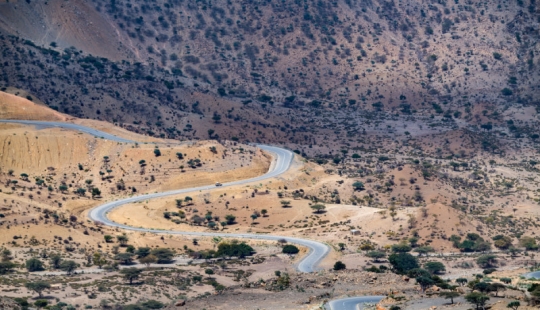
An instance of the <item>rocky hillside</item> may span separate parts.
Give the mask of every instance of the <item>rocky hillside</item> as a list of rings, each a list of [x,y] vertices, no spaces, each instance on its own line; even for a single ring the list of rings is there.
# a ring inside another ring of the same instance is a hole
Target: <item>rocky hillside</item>
[[[51,0],[46,2],[22,1],[0,3],[0,23],[3,59],[0,86],[12,86],[28,90],[51,107],[76,116],[108,120],[153,135],[195,138],[221,137],[271,142],[312,144],[309,127],[328,128],[334,126],[324,115],[339,110],[354,118],[381,119],[381,114],[404,118],[429,117],[458,123],[458,127],[491,123],[506,126],[504,115],[512,107],[538,104],[539,5],[535,0],[474,2],[461,0],[403,1],[342,0],[333,2],[283,1],[203,1],[157,0],[150,3],[145,1],[97,0],[92,2]],[[349,132],[360,132],[362,128],[348,128]]]

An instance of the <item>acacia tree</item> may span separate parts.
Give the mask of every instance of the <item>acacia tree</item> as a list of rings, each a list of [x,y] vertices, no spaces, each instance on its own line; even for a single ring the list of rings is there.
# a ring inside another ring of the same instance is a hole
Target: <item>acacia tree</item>
[[[50,284],[48,282],[42,281],[37,281],[35,282],[27,282],[25,285],[27,289],[34,291],[37,293],[38,293],[39,298],[42,298],[42,292],[45,290],[50,288]]]
[[[35,258],[30,258],[32,259],[27,260],[25,266],[26,264],[26,269],[30,272],[40,271],[44,270],[44,268],[43,264],[39,259]]]
[[[426,289],[431,286],[435,284],[435,281],[429,277],[425,276],[421,276],[416,278],[416,282],[421,286],[422,292],[425,292]]]
[[[130,253],[118,253],[120,254],[116,254],[115,259],[121,261],[123,264],[128,265],[132,263],[134,254]]]
[[[70,275],[75,271],[78,266],[79,265],[75,262],[71,260],[66,260],[68,261],[63,261],[60,265],[60,269],[64,271],[69,275]]]
[[[465,284],[469,281],[465,278],[460,277],[462,278],[457,278],[456,281],[460,286],[466,285]]]
[[[127,235],[124,234],[122,235],[117,236],[117,239],[121,246],[126,246],[128,241],[129,241],[129,237],[128,239]]]
[[[443,263],[435,261],[430,261],[432,262],[427,262],[424,264],[424,268],[430,272],[432,274],[436,274],[445,272],[445,267]]]
[[[497,256],[492,254],[488,254],[478,257],[477,262],[477,264],[482,268],[490,268],[495,267],[495,266],[497,262]]]
[[[486,303],[489,299],[489,297],[485,294],[477,292],[471,292],[465,296],[465,300],[470,303],[475,305],[477,310],[480,309],[481,306],[483,309]]]
[[[427,255],[429,253],[435,252],[434,251],[434,249],[430,246],[422,246],[415,249],[413,251],[418,253],[418,256]]]
[[[389,261],[393,268],[397,273],[405,273],[408,271],[419,267],[417,259],[415,257],[408,253],[395,253],[389,256]]]
[[[172,260],[174,256],[174,252],[172,250],[165,248],[156,248],[151,251],[151,255],[155,256],[157,258],[157,262],[161,264],[170,263]]]
[[[367,253],[366,252],[366,256],[374,259],[374,262],[378,263],[382,258],[386,257],[386,253],[385,253],[381,251],[371,251]]]
[[[123,274],[125,279],[128,280],[130,285],[132,285],[134,280],[138,279],[140,275],[142,272],[142,270],[134,267],[130,267],[132,268],[127,268],[120,270],[120,273]]]
[[[460,293],[456,291],[450,291],[446,292],[441,292],[439,295],[442,297],[446,299],[450,299],[451,300],[451,304],[454,304],[454,298],[456,298],[460,296]]]
[[[146,256],[139,259],[139,262],[146,265],[147,267],[148,268],[151,264],[156,263],[158,262],[158,258],[154,255],[150,254]]]
[[[99,267],[101,269],[103,265],[104,265],[108,262],[107,261],[105,258],[101,253],[97,252],[93,254],[93,263]]]
[[[60,265],[62,261],[62,259],[61,255],[58,254],[54,254],[50,256],[50,261],[49,259],[50,265],[50,266],[54,268],[55,269],[60,269]]]
[[[316,205],[312,205],[311,208],[315,210],[316,213],[321,213],[326,207],[325,205],[321,204],[314,204]]]
[[[513,301],[507,304],[507,308],[511,308],[513,310],[517,310],[521,305],[519,301]]]
[[[495,292],[495,297],[498,297],[498,292],[506,290],[506,286],[504,284],[496,282],[490,284],[489,289],[490,291]]]

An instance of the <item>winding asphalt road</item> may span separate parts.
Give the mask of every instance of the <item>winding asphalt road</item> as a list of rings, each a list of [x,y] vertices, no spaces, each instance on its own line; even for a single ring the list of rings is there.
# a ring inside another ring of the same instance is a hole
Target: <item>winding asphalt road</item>
[[[523,275],[524,277],[530,279],[530,278],[534,278],[539,279],[540,277],[540,271],[537,271],[533,272],[527,273]]]
[[[200,191],[208,191],[217,188],[213,185],[208,185],[194,188],[182,189],[164,192],[140,195],[109,202],[92,209],[89,213],[89,217],[93,220],[112,227],[116,227],[128,230],[153,233],[195,236],[199,236],[237,238],[242,238],[277,241],[283,238],[289,242],[304,246],[310,249],[309,253],[296,265],[297,269],[302,272],[313,272],[320,269],[318,266],[322,259],[329,253],[330,249],[328,245],[315,241],[299,238],[268,235],[233,233],[189,232],[151,229],[130,226],[117,223],[108,219],[107,213],[114,209],[126,204],[152,199]],[[274,161],[266,174],[250,179],[225,183],[220,187],[226,187],[242,185],[265,180],[276,177],[287,171],[290,167],[294,154],[290,151],[277,147],[265,145],[256,145],[261,149],[273,154],[274,156]],[[36,126],[40,128],[63,128],[75,130],[89,134],[98,137],[118,142],[131,143],[135,143],[135,141],[125,139],[88,127],[80,125],[68,123],[39,121],[17,120],[0,120],[0,122],[9,123],[18,123]]]
[[[281,239],[309,248],[309,253],[296,265],[299,271],[308,273],[320,270],[318,266],[322,259],[329,253],[330,249],[328,245],[315,241],[299,238],[270,235],[200,232],[187,232],[140,228],[117,223],[108,219],[107,214],[112,210],[126,204],[152,199],[200,191],[209,191],[215,189],[215,185],[208,185],[194,188],[182,189],[136,196],[109,202],[92,209],[89,214],[90,218],[105,225],[135,231],[163,234],[216,237],[241,238],[277,241]],[[277,147],[260,144],[256,146],[274,155],[274,161],[267,173],[261,176],[245,180],[224,183],[222,187],[238,186],[261,181],[276,177],[287,171],[290,167],[294,154],[290,151]],[[21,120],[0,120],[0,123],[17,123],[35,126],[39,128],[62,128],[75,130],[101,138],[124,143],[135,143],[136,141],[129,140],[88,127],[70,123]],[[325,307],[330,310],[354,310],[361,309],[361,303],[377,303],[385,296],[363,296],[361,297],[352,297],[330,301]]]
[[[360,297],[352,297],[335,300],[330,301],[326,306],[326,310],[363,310],[362,304],[368,303],[371,304],[376,304],[387,296],[362,296]]]
[[[62,128],[74,130],[89,134],[97,137],[117,142],[130,143],[135,143],[136,141],[129,140],[101,131],[88,127],[80,125],[70,123],[56,122],[38,121],[24,120],[0,120],[0,123],[16,123],[35,126],[39,128]]]

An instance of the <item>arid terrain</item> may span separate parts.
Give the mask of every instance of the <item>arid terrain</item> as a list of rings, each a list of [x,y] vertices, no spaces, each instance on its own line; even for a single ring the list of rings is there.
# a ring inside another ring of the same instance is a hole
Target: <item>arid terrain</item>
[[[249,1],[105,0],[0,0],[0,120],[56,121],[90,127],[138,143],[116,142],[69,129],[0,122],[0,309],[323,309],[328,301],[355,296],[386,296],[372,309],[536,309],[540,303],[540,283],[524,274],[540,269],[538,254],[540,207],[539,175],[540,77],[540,2],[533,0],[502,1],[430,0]],[[120,224],[164,231],[153,233],[113,228],[89,218],[90,209],[122,198],[216,184],[214,189],[124,204],[108,213],[108,218]],[[224,187],[219,184],[261,176],[274,166],[275,158],[252,143],[275,145],[296,153],[287,172],[264,181]],[[287,236],[315,240],[331,247],[318,272],[302,273],[296,268],[309,249],[286,241]],[[243,233],[283,236],[282,241],[167,235],[165,231]]]

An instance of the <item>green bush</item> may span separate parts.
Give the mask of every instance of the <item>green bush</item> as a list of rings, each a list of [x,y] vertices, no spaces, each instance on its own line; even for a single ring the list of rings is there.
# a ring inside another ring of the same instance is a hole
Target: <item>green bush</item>
[[[505,96],[509,96],[513,95],[513,91],[512,90],[508,88],[503,88],[505,89],[502,89],[501,93]]]
[[[341,261],[337,261],[334,265],[333,269],[337,271],[339,270],[343,270],[346,269],[346,265],[342,262]]]
[[[30,272],[40,271],[44,270],[44,268],[43,264],[39,259],[35,258],[30,258],[32,259],[27,260],[25,264],[27,270]]]
[[[295,254],[299,253],[299,248],[294,245],[285,245],[282,250],[283,253],[286,254]]]
[[[419,267],[417,259],[415,257],[408,253],[394,253],[389,256],[389,261],[393,268],[396,273],[405,273],[408,271]]]
[[[224,242],[219,244],[218,247],[217,256],[225,256],[229,257],[233,256],[241,258],[252,255],[255,252],[253,248],[244,242],[239,243],[236,241],[230,242],[232,243]]]

